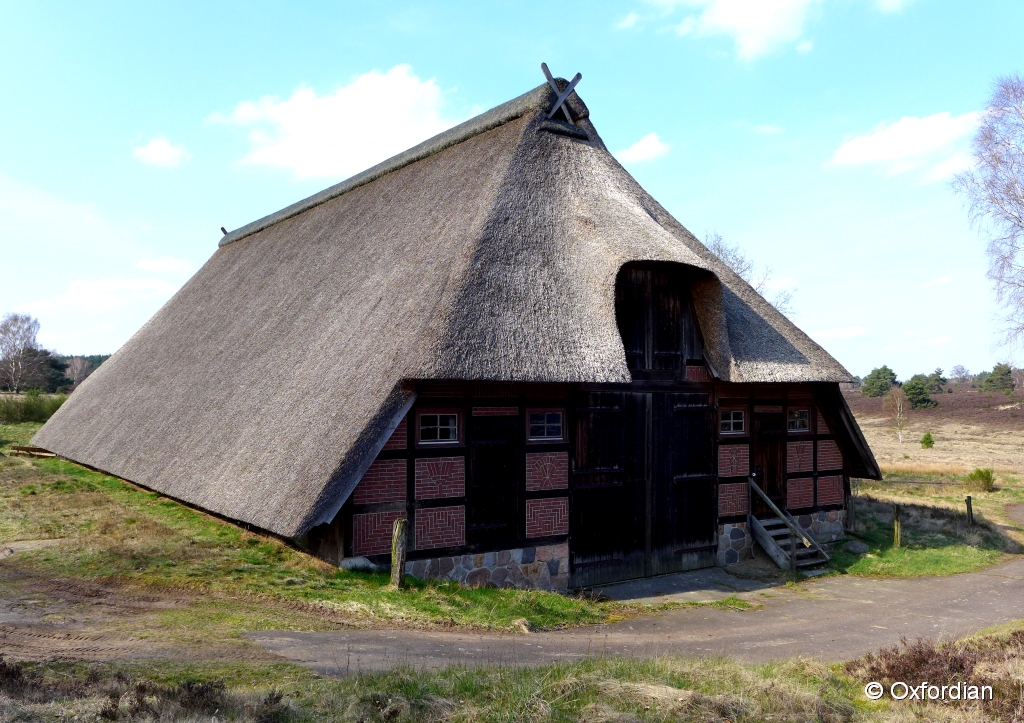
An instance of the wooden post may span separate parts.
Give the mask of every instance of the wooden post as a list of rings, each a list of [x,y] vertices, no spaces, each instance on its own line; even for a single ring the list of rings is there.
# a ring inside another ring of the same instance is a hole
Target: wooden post
[[[795,573],[797,569],[796,560],[796,538],[791,528],[789,531],[789,546],[790,566],[790,570]]]
[[[974,526],[974,521],[972,505],[972,496],[967,496],[965,500],[966,504],[967,512],[968,524]]]
[[[408,533],[408,522],[404,517],[394,521],[391,560],[391,585],[399,590],[405,587],[405,581],[406,552]]]
[[[894,528],[893,549],[900,549],[901,545],[901,525],[900,508],[894,501],[892,504],[894,519]]]

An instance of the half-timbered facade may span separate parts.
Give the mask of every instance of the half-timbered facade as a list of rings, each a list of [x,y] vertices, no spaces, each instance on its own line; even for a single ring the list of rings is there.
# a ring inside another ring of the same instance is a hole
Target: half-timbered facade
[[[408,571],[420,577],[563,589],[737,561],[758,541],[783,565],[812,564],[815,542],[841,536],[850,476],[878,477],[878,468],[838,389],[851,375],[696,239],[631,177],[602,144],[587,107],[566,80],[553,80],[333,187],[225,235],[211,258],[133,338],[81,386],[33,439],[36,445],[254,528],[280,535],[339,565],[351,557],[384,564],[395,519],[409,520]]]

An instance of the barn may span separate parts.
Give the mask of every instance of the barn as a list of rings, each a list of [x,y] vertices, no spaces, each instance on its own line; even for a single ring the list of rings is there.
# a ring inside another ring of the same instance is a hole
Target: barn
[[[41,447],[245,525],[273,533],[339,565],[385,562],[395,519],[409,520],[408,572],[423,578],[450,578],[468,583],[566,589],[738,561],[759,544],[782,565],[812,565],[825,559],[820,544],[842,537],[851,477],[880,478],[878,467],[839,389],[851,374],[710,252],[638,184],[606,149],[581,98],[566,80],[556,78],[329,189],[225,235],[211,258],[159,312],[81,386],[33,439]]]

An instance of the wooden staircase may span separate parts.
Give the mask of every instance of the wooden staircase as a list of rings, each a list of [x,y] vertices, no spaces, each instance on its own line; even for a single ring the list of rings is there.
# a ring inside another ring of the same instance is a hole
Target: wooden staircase
[[[760,496],[772,512],[759,518],[752,514],[748,514],[748,523],[753,537],[775,562],[783,569],[796,570],[802,568],[811,567],[829,562],[829,556],[797,522],[788,512],[782,512],[750,477],[748,481],[749,487]]]

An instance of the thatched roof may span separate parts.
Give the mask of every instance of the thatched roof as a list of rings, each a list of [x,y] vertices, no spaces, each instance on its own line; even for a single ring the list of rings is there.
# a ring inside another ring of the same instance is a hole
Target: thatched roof
[[[628,382],[630,377],[615,319],[614,282],[621,265],[632,260],[670,260],[704,270],[695,288],[695,302],[711,368],[722,379],[740,382],[846,381],[846,370],[723,264],[638,185],[606,149],[578,95],[569,96],[576,126],[544,120],[556,95],[544,85],[329,190],[227,235],[212,257],[156,315],[86,381],[33,439],[42,447],[217,513],[287,536],[300,534],[334,515],[413,396],[406,380],[447,379],[558,382]]]

